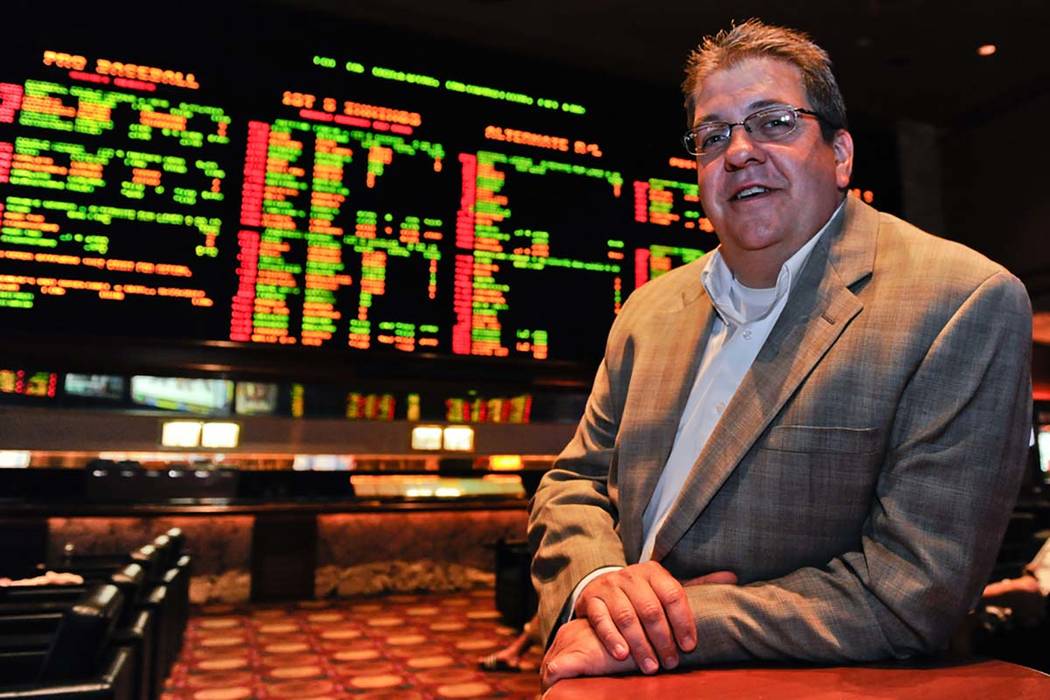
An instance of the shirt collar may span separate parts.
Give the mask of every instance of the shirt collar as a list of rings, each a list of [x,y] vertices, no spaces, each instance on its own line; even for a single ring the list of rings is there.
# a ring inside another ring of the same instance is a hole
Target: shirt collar
[[[716,311],[724,323],[735,326],[760,320],[769,314],[791,290],[810,254],[818,242],[844,208],[845,198],[821,228],[783,264],[778,274],[774,295],[769,301],[768,307],[754,314],[745,316],[735,303],[733,297],[739,298],[748,291],[735,278],[725,262],[719,248],[709,254],[711,259],[701,272],[701,281]]]

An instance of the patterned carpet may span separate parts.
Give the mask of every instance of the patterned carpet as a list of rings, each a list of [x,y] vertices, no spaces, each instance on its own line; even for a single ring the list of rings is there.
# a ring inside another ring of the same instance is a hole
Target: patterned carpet
[[[183,651],[167,683],[163,700],[239,700],[243,698],[352,699],[430,700],[440,698],[496,698],[533,700],[539,693],[538,675],[539,651],[534,647],[524,659],[531,671],[498,673],[479,671],[478,657],[497,651],[515,637],[516,631],[503,625],[494,606],[492,589],[450,594],[391,595],[374,598],[310,601],[277,605],[212,605],[195,610],[187,630]]]

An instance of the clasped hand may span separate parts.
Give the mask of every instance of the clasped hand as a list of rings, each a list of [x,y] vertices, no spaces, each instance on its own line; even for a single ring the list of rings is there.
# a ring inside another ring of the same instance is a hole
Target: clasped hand
[[[685,592],[685,586],[719,583],[736,584],[736,576],[728,571],[717,572],[684,582],[677,581],[660,563],[649,561],[604,574],[591,581],[580,594],[573,609],[576,618],[560,628],[543,661],[542,680],[544,688],[563,678],[585,675],[601,675],[639,669],[649,675],[661,668],[672,669],[679,664],[679,652],[692,652],[697,645],[694,617]]]

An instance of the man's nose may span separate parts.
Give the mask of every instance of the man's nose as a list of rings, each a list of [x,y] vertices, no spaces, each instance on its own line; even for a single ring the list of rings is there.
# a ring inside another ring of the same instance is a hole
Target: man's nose
[[[743,124],[736,124],[731,127],[729,139],[724,156],[726,167],[732,169],[742,167],[752,161],[761,162],[763,152],[760,145],[753,139],[751,134]]]

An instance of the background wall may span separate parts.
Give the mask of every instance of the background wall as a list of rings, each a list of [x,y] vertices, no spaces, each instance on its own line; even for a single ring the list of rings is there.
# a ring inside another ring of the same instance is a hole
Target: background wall
[[[1045,118],[1050,109],[1050,88],[1033,94],[997,111],[977,114],[942,131],[945,235],[977,249],[1006,266],[1024,281],[1037,311],[1050,309],[1050,229],[1050,144],[1045,135]]]

